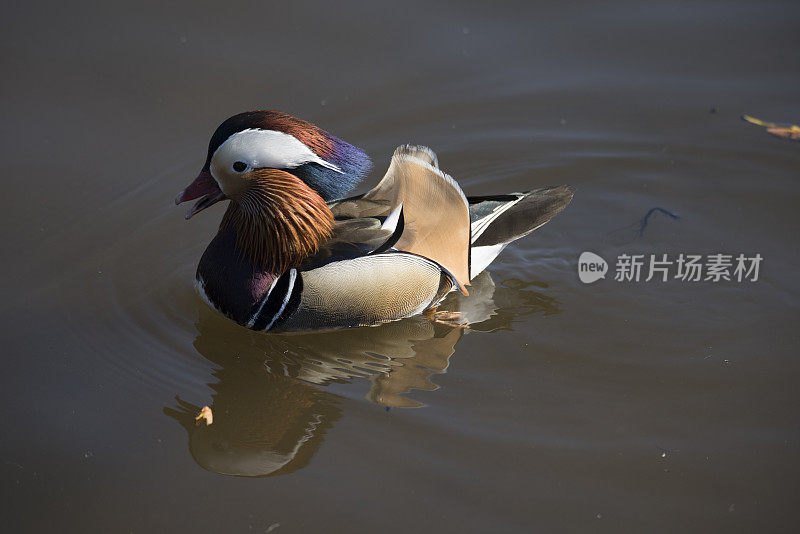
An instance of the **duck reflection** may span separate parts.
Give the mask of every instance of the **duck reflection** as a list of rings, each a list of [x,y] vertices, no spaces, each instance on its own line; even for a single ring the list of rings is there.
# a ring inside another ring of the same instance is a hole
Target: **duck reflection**
[[[412,390],[436,390],[433,375],[445,372],[458,340],[474,331],[491,331],[509,328],[514,318],[535,313],[552,314],[560,312],[557,300],[529,289],[519,281],[506,281],[506,287],[497,288],[487,272],[473,280],[469,298],[453,293],[439,309],[459,312],[471,329],[466,329],[432,322],[421,316],[377,326],[320,333],[290,334],[266,334],[245,330],[219,317],[203,306],[200,313],[194,346],[202,356],[220,367],[213,372],[213,425],[196,425],[194,417],[201,408],[177,398],[177,406],[164,408],[164,412],[181,423],[188,433],[190,453],[201,467],[217,473],[241,476],[268,476],[289,473],[305,466],[323,441],[326,432],[341,416],[339,397],[321,388],[333,382],[347,382],[355,378],[367,378],[372,383],[366,399],[385,407],[417,407],[423,404],[405,395]]]

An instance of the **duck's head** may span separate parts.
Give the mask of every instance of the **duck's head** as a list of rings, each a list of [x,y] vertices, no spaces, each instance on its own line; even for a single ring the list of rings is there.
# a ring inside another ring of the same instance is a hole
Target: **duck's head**
[[[281,112],[260,110],[241,113],[230,117],[217,128],[210,141],[206,161],[198,177],[175,198],[176,204],[192,200],[199,199],[186,213],[186,219],[222,200],[229,199],[234,202],[248,204],[253,189],[264,189],[264,181],[286,172],[298,179],[297,187],[307,186],[326,201],[340,198],[349,191],[369,172],[371,165],[369,157],[361,150],[335,137],[313,124]]]
[[[371,168],[371,162],[363,151],[331,135],[310,123],[277,111],[252,111],[236,115],[223,122],[212,135],[205,163],[198,177],[175,198],[176,204],[192,200],[198,200],[186,213],[186,219],[226,198],[230,203],[220,226],[220,231],[235,231],[237,249],[242,257],[255,267],[279,273],[298,265],[308,256],[315,253],[332,232],[334,218],[326,202],[340,198],[357,184]]]

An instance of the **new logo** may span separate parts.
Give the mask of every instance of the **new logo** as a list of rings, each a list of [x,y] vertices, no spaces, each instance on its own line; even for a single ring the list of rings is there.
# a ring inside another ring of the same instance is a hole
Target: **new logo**
[[[587,251],[582,253],[579,258],[578,267],[578,272],[580,280],[584,283],[589,284],[605,277],[608,270],[608,264],[604,259],[596,254]]]

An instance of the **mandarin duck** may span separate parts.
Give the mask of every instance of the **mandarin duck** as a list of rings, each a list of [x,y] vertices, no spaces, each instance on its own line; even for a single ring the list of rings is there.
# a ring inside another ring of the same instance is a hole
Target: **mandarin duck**
[[[230,201],[216,235],[202,255],[196,273],[196,287],[207,305],[248,329],[271,331],[321,330],[374,325],[419,314],[435,308],[451,290],[468,294],[469,281],[485,269],[509,243],[536,230],[565,208],[574,194],[570,186],[545,187],[522,193],[467,197],[454,179],[439,169],[436,154],[425,146],[402,145],[395,150],[384,178],[371,190],[363,195],[344,197],[370,171],[371,159],[360,149],[303,120],[278,111],[252,111],[234,115],[222,123],[211,137],[205,163],[197,178],[176,196],[175,203],[198,200],[186,213],[186,220],[222,200]]]

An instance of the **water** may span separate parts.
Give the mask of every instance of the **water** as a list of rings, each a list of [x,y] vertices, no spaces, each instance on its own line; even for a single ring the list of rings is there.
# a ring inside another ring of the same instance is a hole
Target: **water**
[[[0,456],[4,524],[9,531],[142,532],[469,531],[534,532],[794,532],[798,481],[798,255],[800,146],[738,120],[743,112],[769,121],[798,122],[799,11],[795,2],[618,2],[609,3],[415,3],[209,4],[68,6],[60,3],[14,6],[3,19],[2,152],[3,186],[3,353]],[[550,224],[505,251],[467,299],[451,299],[446,305],[472,314],[473,330],[452,329],[417,318],[375,328],[314,335],[270,336],[247,332],[210,313],[192,290],[193,271],[222,214],[216,206],[187,222],[171,200],[199,171],[212,129],[233,112],[262,107],[280,109],[314,122],[371,153],[376,169],[361,190],[378,180],[394,147],[406,141],[429,145],[469,194],[491,194],[567,182],[578,189],[572,204]],[[613,263],[619,254],[761,254],[764,258],[758,282],[579,282],[576,258],[589,249]],[[214,425],[195,427],[192,416],[204,404],[214,408]],[[640,236],[636,224],[655,206],[679,216],[652,215]]]

